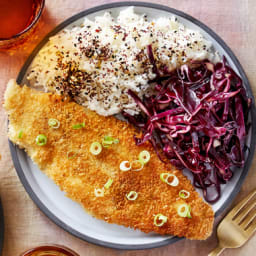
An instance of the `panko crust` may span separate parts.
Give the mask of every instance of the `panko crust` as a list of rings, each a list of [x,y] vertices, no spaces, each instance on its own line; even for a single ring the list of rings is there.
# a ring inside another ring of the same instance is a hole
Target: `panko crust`
[[[20,87],[14,81],[10,81],[6,90],[4,106],[9,116],[9,137],[12,142],[25,149],[28,154],[41,170],[51,178],[68,197],[82,205],[86,211],[97,218],[109,222],[140,230],[144,232],[155,232],[163,235],[167,234],[192,239],[203,240],[210,236],[213,227],[214,213],[212,209],[199,195],[189,181],[182,173],[170,164],[164,164],[157,157],[150,143],[146,143],[141,146],[136,146],[133,137],[137,132],[132,126],[113,117],[103,117],[71,101],[49,93],[44,93],[33,90],[26,86]],[[119,168],[120,163],[125,160],[132,161],[138,159],[139,153],[143,150],[149,150],[151,158],[141,171],[132,171],[122,172]],[[107,148],[103,148],[102,152],[97,156],[92,155],[89,151],[91,143],[96,141],[100,142],[105,135],[110,135],[119,139],[119,143]],[[164,172],[173,173],[179,178],[179,186],[171,187],[160,180],[160,174]],[[182,218],[177,213],[177,208],[180,203],[188,203],[191,207],[191,218]],[[104,197],[95,197],[94,190],[98,188],[102,188],[109,178],[114,180],[109,189],[105,189]],[[154,222],[154,216],[159,213],[168,217],[168,221],[161,227],[155,227]],[[47,138],[47,145],[39,146],[34,142],[38,134],[45,134]],[[60,122],[60,127],[54,130],[48,126],[48,118],[57,118]],[[135,190],[138,194],[138,198],[134,201],[127,200],[126,194]],[[182,188],[190,192],[190,197],[186,199],[179,198],[179,192]],[[72,125],[85,122],[85,128],[74,130]],[[75,152],[75,157],[71,159],[67,157],[67,152]],[[18,138],[19,130],[23,130],[22,137]]]

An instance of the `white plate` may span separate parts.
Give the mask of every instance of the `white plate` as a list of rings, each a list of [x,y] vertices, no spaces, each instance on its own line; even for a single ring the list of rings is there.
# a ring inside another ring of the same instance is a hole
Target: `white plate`
[[[105,223],[92,217],[85,212],[80,205],[67,198],[51,180],[44,175],[30,159],[23,150],[19,149],[10,142],[10,147],[14,164],[21,181],[29,194],[33,200],[44,213],[53,221],[67,231],[76,236],[89,242],[109,247],[121,249],[140,249],[153,248],[172,243],[181,238],[166,236],[161,236],[153,233],[147,234],[117,225]],[[54,29],[37,47],[24,65],[17,79],[18,84],[29,83],[26,79],[26,73],[33,59],[41,48],[45,45],[49,37],[57,33],[63,29],[81,23],[85,16],[91,19],[107,11],[111,11],[112,15],[116,17],[120,11],[128,6],[135,6],[135,12],[139,14],[147,14],[149,19],[165,16],[177,15],[179,21],[188,27],[199,31],[210,41],[212,41],[215,48],[222,55],[226,56],[230,65],[242,78],[249,97],[253,98],[249,83],[241,66],[232,52],[220,38],[212,31],[202,23],[182,12],[164,6],[146,3],[132,2],[123,2],[104,5],[87,10],[72,17]],[[212,206],[217,216],[221,213],[233,199],[240,189],[242,183],[248,171],[252,160],[255,142],[255,135],[252,139],[250,135],[248,137],[248,144],[251,149],[244,168],[236,171],[233,178],[226,186],[222,188],[223,193],[221,199]],[[250,134],[255,134],[255,119],[254,99],[251,113],[252,123]]]

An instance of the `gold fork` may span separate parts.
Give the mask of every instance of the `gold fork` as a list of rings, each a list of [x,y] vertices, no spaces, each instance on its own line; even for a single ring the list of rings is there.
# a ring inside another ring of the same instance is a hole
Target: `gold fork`
[[[256,188],[245,198],[232,209],[225,217],[219,225],[217,230],[217,234],[219,241],[218,245],[212,252],[207,255],[210,256],[216,256],[220,255],[222,251],[226,248],[236,248],[240,247],[249,239],[256,229],[256,209],[254,208],[256,205],[256,198],[252,199],[256,194]]]

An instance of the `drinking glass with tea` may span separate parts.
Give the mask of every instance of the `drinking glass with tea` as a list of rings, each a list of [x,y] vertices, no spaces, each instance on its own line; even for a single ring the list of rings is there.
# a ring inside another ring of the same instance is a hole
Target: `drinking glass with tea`
[[[31,249],[23,253],[19,256],[79,256],[77,253],[70,249],[64,246],[51,244],[49,245],[42,245]]]
[[[14,45],[19,44],[25,41],[34,29],[42,13],[43,7],[44,9],[45,0],[0,0],[0,48],[8,48]]]

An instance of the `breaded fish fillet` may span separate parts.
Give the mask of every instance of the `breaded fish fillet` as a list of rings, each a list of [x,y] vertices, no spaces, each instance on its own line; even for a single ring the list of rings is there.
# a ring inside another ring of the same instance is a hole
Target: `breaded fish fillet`
[[[133,137],[137,132],[132,126],[113,117],[103,117],[75,103],[52,94],[39,92],[31,89],[26,86],[19,87],[14,81],[10,81],[6,90],[4,106],[9,116],[9,136],[10,140],[25,150],[42,171],[48,175],[66,194],[70,198],[81,204],[88,213],[109,223],[114,223],[140,230],[147,233],[152,231],[161,234],[169,234],[192,239],[206,239],[212,232],[214,213],[211,207],[200,198],[188,179],[172,166],[161,162],[156,155],[150,143],[140,146],[135,145]],[[137,159],[139,154],[143,150],[149,150],[151,158],[141,171],[121,171],[119,167],[121,162],[126,160],[131,162]],[[89,152],[90,144],[96,141],[101,142],[102,138],[107,135],[112,136],[119,139],[119,143],[107,148],[103,148],[101,153],[96,156]],[[160,179],[160,173],[174,173],[179,180],[178,186],[170,186]],[[185,203],[191,207],[191,218],[178,216],[177,212],[178,206]],[[154,224],[154,217],[160,213],[167,217],[167,222],[159,227]],[[105,188],[101,197],[96,197],[95,189],[103,188],[110,177],[114,181],[109,188]],[[35,139],[40,133],[47,136],[47,143],[43,146],[37,145]],[[60,126],[57,130],[49,127],[48,121],[51,117],[60,120]],[[179,198],[179,191],[184,189],[191,193],[188,199]],[[130,191],[136,191],[138,196],[136,200],[128,200],[126,196]],[[80,129],[75,129],[71,126],[81,123],[86,125]]]

